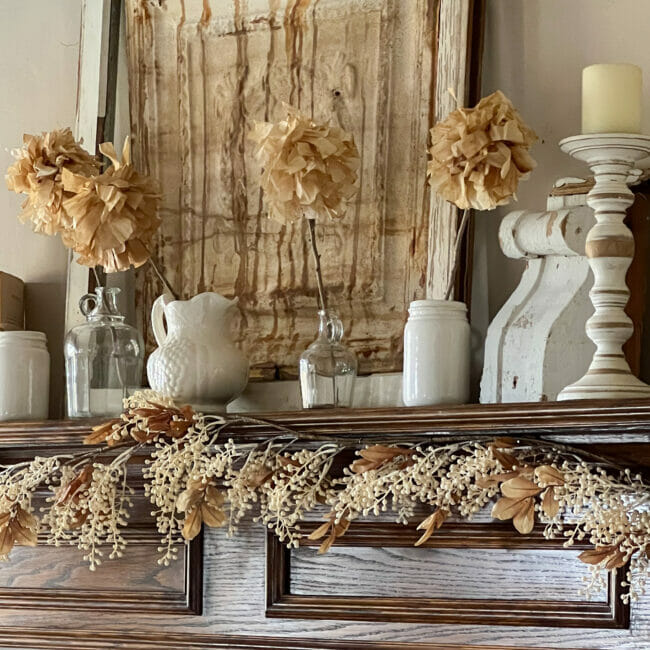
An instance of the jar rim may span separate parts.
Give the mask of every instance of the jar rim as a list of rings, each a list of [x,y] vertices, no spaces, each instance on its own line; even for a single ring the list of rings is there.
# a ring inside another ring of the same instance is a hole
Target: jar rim
[[[12,330],[14,331],[0,331],[0,342],[13,340],[38,341],[46,342],[47,340],[46,334],[42,332],[36,331]]]
[[[467,311],[467,306],[464,302],[440,299],[424,299],[420,300],[416,300],[411,302],[409,306],[409,310],[413,309],[420,310],[442,310]]]

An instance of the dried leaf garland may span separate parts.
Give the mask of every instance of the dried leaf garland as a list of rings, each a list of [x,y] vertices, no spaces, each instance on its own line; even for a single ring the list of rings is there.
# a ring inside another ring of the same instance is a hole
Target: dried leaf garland
[[[507,203],[515,193],[520,180],[526,179],[536,165],[528,150],[538,137],[524,122],[507,97],[500,90],[482,99],[474,108],[459,108],[431,129],[430,160],[428,164],[428,174],[431,187],[444,199],[463,209],[489,210]]]
[[[338,127],[316,122],[302,114],[295,108],[287,106],[287,118],[276,123],[256,122],[248,137],[257,144],[255,155],[264,167],[260,182],[270,217],[282,223],[288,223],[306,216],[310,218],[341,218],[345,213],[347,205],[356,194],[357,172],[360,160],[358,151],[351,134]]]
[[[70,128],[35,135],[24,134],[22,148],[11,151],[16,160],[8,169],[5,177],[8,189],[27,195],[19,218],[24,222],[30,221],[35,232],[51,235],[59,234],[68,230],[73,223],[63,207],[63,201],[71,195],[65,191],[62,182],[63,169],[86,178],[99,173],[99,162],[82,147],[80,142],[76,142]]]
[[[389,512],[403,525],[414,521],[424,505],[431,513],[417,525],[421,535],[414,545],[422,546],[451,518],[469,519],[494,501],[493,516],[511,521],[518,532],[528,535],[538,522],[547,538],[562,538],[569,549],[576,540],[588,539],[594,548],[580,554],[580,560],[591,567],[591,578],[584,590],[596,594],[603,584],[599,572],[624,567],[632,588],[622,598],[638,598],[650,573],[650,516],[646,505],[650,488],[641,477],[627,472],[608,474],[601,463],[590,463],[580,452],[551,442],[518,440],[428,442],[415,447],[369,444],[342,473],[332,472],[333,462],[349,444],[325,436],[319,444],[310,433],[308,448],[300,448],[301,433],[286,430],[261,442],[237,442],[220,439],[227,427],[238,420],[237,416],[215,417],[193,413],[149,392],[129,397],[123,417],[97,428],[92,437],[97,449],[73,456],[41,458],[9,468],[0,473],[0,535],[0,544],[9,552],[15,543],[34,544],[39,522],[29,512],[32,492],[39,486],[55,486],[41,520],[50,544],[76,544],[83,552],[92,569],[102,561],[103,547],[111,547],[110,557],[120,557],[127,543],[122,531],[127,524],[131,490],[126,469],[134,453],[149,454],[143,469],[144,486],[162,540],[159,563],[166,564],[178,556],[179,544],[197,536],[202,526],[217,527],[228,525],[228,533],[236,533],[238,521],[247,516],[259,521],[292,548],[305,541],[301,523],[329,507],[324,523],[316,526],[308,539],[319,542],[319,552],[327,552],[357,519]]]
[[[160,197],[158,185],[153,179],[138,172],[130,162],[129,142],[127,137],[120,161],[111,142],[100,145],[100,149],[111,161],[111,166],[101,174],[89,178],[64,168],[62,175],[63,189],[72,195],[63,202],[63,207],[72,222],[72,227],[64,232],[62,237],[64,244],[79,254],[78,263],[88,266],[103,266],[107,272],[123,271],[133,266],[137,268],[149,259],[152,240],[162,221],[157,214]]]

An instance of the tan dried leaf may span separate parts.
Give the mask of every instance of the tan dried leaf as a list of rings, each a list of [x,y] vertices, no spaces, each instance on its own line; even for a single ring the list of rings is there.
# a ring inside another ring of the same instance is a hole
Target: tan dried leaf
[[[78,498],[79,493],[86,489],[90,485],[92,478],[93,468],[91,464],[88,464],[65,486],[58,491],[58,496],[56,500],[55,505],[59,506],[71,499]]]
[[[558,514],[559,510],[559,502],[555,499],[553,487],[551,486],[546,489],[543,496],[542,503],[542,509],[546,516],[550,518],[554,518]]]
[[[627,560],[624,552],[619,549],[609,557],[605,564],[605,570],[611,570],[625,566]]]
[[[589,549],[584,551],[578,555],[578,558],[581,562],[592,565],[598,565],[605,560],[611,555],[617,551],[617,547],[612,545],[606,546],[597,546],[593,549]]]
[[[501,485],[501,491],[504,496],[512,498],[522,498],[535,496],[541,493],[543,488],[541,488],[537,485],[529,480],[520,476],[506,481]]]
[[[517,531],[522,534],[528,534],[533,530],[535,521],[534,510],[534,501],[531,497],[523,500],[524,505],[513,518],[513,524]]]
[[[415,542],[414,546],[420,546],[426,542],[436,530],[440,528],[449,515],[448,511],[442,509],[438,509],[419,524],[416,530],[424,530],[424,532],[420,538]]]
[[[225,512],[219,507],[205,501],[200,507],[202,520],[208,527],[222,527],[227,521]]]
[[[84,437],[83,443],[87,445],[95,445],[100,444],[106,441],[113,431],[113,426],[122,422],[120,419],[113,419],[100,425],[94,426],[92,429],[92,433]]]
[[[331,525],[331,519],[327,519],[329,520],[322,524],[313,531],[308,535],[308,539],[314,541],[318,540],[322,538],[329,532]]]
[[[195,507],[186,516],[182,530],[182,536],[187,540],[191,540],[195,538],[201,530],[202,522],[201,508]]]
[[[413,449],[395,446],[373,445],[359,452],[361,459],[355,460],[351,465],[351,470],[355,473],[363,473],[372,469],[377,469],[385,463],[390,461],[397,457],[408,457],[414,453]]]
[[[514,517],[523,509],[527,507],[524,502],[529,499],[513,499],[509,497],[501,497],[494,505],[492,509],[492,516],[496,519],[500,519],[501,521],[505,521]]]
[[[516,439],[509,437],[497,437],[492,443],[493,446],[500,449],[507,448],[513,448],[516,444]]]
[[[22,526],[17,517],[11,521],[9,525],[16,544],[24,546],[29,546],[33,547],[37,545],[37,531],[33,529]]]
[[[564,475],[557,469],[549,465],[543,465],[535,468],[535,474],[538,480],[543,484],[547,486],[562,486],[565,482]]]
[[[318,554],[323,554],[327,552],[331,547],[336,539],[336,535],[332,532],[323,542],[319,547]]]
[[[182,492],[178,497],[176,505],[179,511],[183,512],[187,512],[196,506],[203,498],[203,494],[201,490],[188,488]]]
[[[517,465],[517,459],[512,455],[501,451],[495,447],[491,447],[492,454],[496,460],[498,460],[501,465],[505,470],[510,471]]]
[[[6,558],[13,548],[15,544],[15,541],[11,527],[8,522],[4,527],[0,529],[0,557]]]
[[[514,471],[510,472],[502,473],[479,477],[475,483],[480,487],[486,489],[496,486],[503,482],[515,477],[519,476],[519,472]]]

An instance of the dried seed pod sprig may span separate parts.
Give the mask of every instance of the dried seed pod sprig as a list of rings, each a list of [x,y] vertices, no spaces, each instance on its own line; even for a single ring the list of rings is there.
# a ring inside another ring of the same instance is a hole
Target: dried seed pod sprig
[[[123,416],[96,428],[85,440],[93,447],[87,452],[36,459],[0,468],[0,557],[6,558],[15,545],[36,545],[39,528],[45,531],[49,545],[75,544],[93,569],[106,557],[117,558],[128,551],[124,532],[134,496],[128,464],[136,454],[147,456],[143,469],[144,496],[149,499],[161,539],[159,563],[167,565],[177,557],[182,544],[197,536],[202,527],[227,527],[232,535],[244,517],[259,521],[291,548],[301,544],[301,521],[325,514],[325,521],[308,536],[321,542],[320,552],[327,552],[358,518],[391,513],[399,523],[416,523],[421,535],[415,545],[423,545],[452,517],[470,519],[491,504],[494,518],[512,522],[517,532],[528,535],[536,524],[543,526],[545,537],[563,539],[566,548],[587,540],[592,547],[578,556],[591,570],[583,590],[590,595],[603,588],[605,572],[627,566],[628,598],[637,599],[644,591],[649,570],[650,528],[650,486],[642,477],[582,450],[540,440],[475,438],[471,441],[437,437],[410,444],[385,444],[378,440],[361,441],[303,432],[246,416],[207,416],[146,391],[127,399]],[[226,436],[237,423],[262,425],[279,433],[260,442],[235,441]],[[51,490],[40,523],[31,504],[35,490],[44,487]],[[358,456],[352,463],[342,462],[341,451],[356,448]],[[332,468],[343,463],[342,472]]]

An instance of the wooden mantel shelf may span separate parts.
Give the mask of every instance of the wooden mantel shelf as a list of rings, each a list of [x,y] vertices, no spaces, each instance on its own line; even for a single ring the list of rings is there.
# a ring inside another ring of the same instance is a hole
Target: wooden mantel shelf
[[[338,436],[354,438],[364,434],[384,435],[388,438],[429,434],[466,434],[470,437],[487,433],[529,435],[595,435],[603,441],[624,436],[627,441],[650,442],[650,399],[621,401],[589,401],[470,405],[438,407],[363,409],[309,410],[253,414],[241,414],[243,418],[264,420],[269,423],[242,420],[233,425],[229,434],[237,438],[262,438],[277,434],[274,424],[313,434],[334,434]],[[36,422],[0,422],[0,449],[17,446],[24,448],[50,446],[54,447],[76,445],[98,420],[51,420]]]

